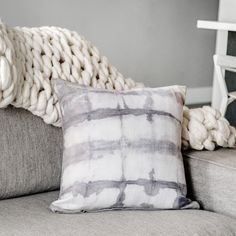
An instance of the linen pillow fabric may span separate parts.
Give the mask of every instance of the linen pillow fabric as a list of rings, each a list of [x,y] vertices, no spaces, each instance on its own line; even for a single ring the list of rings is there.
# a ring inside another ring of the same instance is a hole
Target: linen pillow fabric
[[[53,80],[55,91],[58,97],[62,113],[64,137],[64,149],[60,195],[58,200],[54,201],[50,206],[51,210],[59,212],[85,212],[112,209],[180,209],[195,206],[186,196],[186,185],[181,150],[181,127],[185,87],[176,86],[157,88],[145,88],[118,92],[84,87],[61,80]]]

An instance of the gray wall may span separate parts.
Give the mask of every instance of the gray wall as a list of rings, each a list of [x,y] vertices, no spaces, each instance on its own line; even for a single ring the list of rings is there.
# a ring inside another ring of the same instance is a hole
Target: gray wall
[[[146,85],[153,86],[176,84],[184,84],[190,87],[202,87],[211,85],[213,69],[212,57],[215,47],[215,33],[212,31],[207,31],[196,29],[196,23],[197,19],[202,19],[217,20],[218,0],[36,0],[0,0],[0,15],[3,21],[11,25],[29,26],[53,25],[70,28],[77,31],[95,44],[100,50],[125,76],[129,76],[138,81],[143,81]]]

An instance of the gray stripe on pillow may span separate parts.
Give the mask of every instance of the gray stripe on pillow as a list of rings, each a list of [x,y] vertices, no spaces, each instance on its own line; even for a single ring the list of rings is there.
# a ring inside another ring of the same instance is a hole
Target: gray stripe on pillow
[[[175,116],[170,113],[163,111],[154,110],[148,109],[127,109],[129,108],[123,109],[117,109],[106,108],[102,109],[99,109],[95,110],[85,113],[77,114],[73,116],[70,116],[69,119],[65,119],[64,128],[68,128],[76,124],[81,123],[85,121],[97,120],[102,119],[109,118],[117,116],[128,116],[126,115],[140,116],[144,115],[147,116],[147,120],[150,121],[152,120],[152,116],[155,115],[160,116],[164,116],[168,118],[170,118],[178,122],[179,123],[181,123],[181,121],[175,117]]]
[[[78,197],[76,196],[81,195],[85,198],[89,197],[90,195],[95,193],[97,194],[101,193],[104,189],[109,188],[117,188],[121,190],[119,191],[124,191],[125,187],[128,185],[136,185],[141,186],[143,187],[146,194],[150,196],[154,196],[158,194],[160,189],[166,189],[164,188],[173,189],[181,193],[185,191],[186,185],[184,184],[173,182],[174,181],[155,180],[149,179],[151,180],[145,179],[138,179],[136,180],[127,180],[121,181],[107,180],[100,180],[86,183],[82,182],[76,182],[71,186],[66,189],[62,189],[61,194],[64,194],[72,192],[73,193],[73,197]]]
[[[121,149],[121,145],[125,150],[125,147],[141,152],[145,153],[150,151],[162,154],[176,156],[180,150],[180,146],[177,146],[175,143],[168,140],[160,140],[140,139],[136,141],[128,141],[127,139],[124,141],[119,140],[115,141],[111,141],[95,140],[91,142],[86,142],[74,144],[73,146],[69,147],[64,150],[64,156],[65,158],[63,164],[63,169],[70,165],[79,161],[87,160],[89,155],[90,160],[92,159],[103,158],[103,155],[93,155],[99,152],[104,153],[104,151],[108,152]]]

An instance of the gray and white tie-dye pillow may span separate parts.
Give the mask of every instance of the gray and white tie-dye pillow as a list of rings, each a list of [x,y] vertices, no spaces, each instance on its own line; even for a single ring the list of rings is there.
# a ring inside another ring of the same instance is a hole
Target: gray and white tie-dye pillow
[[[59,199],[53,202],[50,207],[53,211],[64,212],[81,212],[111,209],[178,209],[196,206],[186,196],[186,185],[181,150],[181,127],[185,87],[176,86],[157,88],[148,88],[125,91],[111,91],[81,87],[75,84],[61,80],[56,80],[53,85],[59,100],[63,118],[64,144],[63,164],[61,186]]]

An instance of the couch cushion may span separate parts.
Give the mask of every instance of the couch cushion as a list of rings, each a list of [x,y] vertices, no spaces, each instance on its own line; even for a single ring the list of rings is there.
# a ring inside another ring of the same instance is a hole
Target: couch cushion
[[[196,235],[200,236],[219,235],[228,235],[226,236],[236,235],[236,221],[231,218],[214,213],[198,210],[177,210],[155,211],[111,211],[99,213],[65,214],[52,213],[48,208],[49,204],[58,197],[58,192],[51,192],[47,193],[39,194],[13,199],[9,199],[0,201],[0,218],[1,226],[0,235],[8,236],[9,235],[22,235],[26,236],[31,235],[81,235],[102,235],[106,236],[115,235],[146,235],[191,236]]]
[[[184,160],[185,164],[186,176],[188,186],[189,196],[196,200],[200,202],[201,206],[205,209],[225,214],[231,216],[236,217],[236,200],[235,196],[236,190],[236,149],[225,149],[221,148],[216,151],[194,151],[188,152],[184,154]]]
[[[5,109],[0,109],[0,128],[1,132],[0,139],[0,148],[1,152],[0,157],[0,199],[48,190],[52,189],[56,189],[59,187],[61,167],[61,160],[62,154],[61,150],[62,142],[62,138],[61,129],[46,125],[41,119],[22,109],[18,109],[10,107]]]

